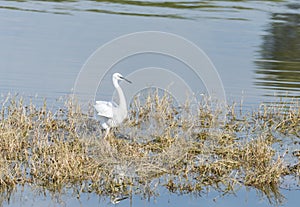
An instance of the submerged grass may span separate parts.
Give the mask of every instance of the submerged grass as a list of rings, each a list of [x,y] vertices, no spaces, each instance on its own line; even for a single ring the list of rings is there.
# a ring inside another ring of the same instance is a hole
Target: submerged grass
[[[233,194],[241,187],[253,188],[272,203],[283,204],[284,198],[280,191],[282,182],[288,175],[298,179],[300,175],[299,137],[300,133],[300,109],[297,103],[290,104],[288,107],[268,106],[263,105],[253,112],[243,113],[233,105],[227,106],[226,119],[216,126],[216,122],[225,110],[214,109],[208,99],[193,106],[189,103],[181,107],[175,107],[171,99],[154,94],[149,96],[142,102],[138,99],[133,102],[128,120],[104,140],[98,121],[82,113],[79,106],[69,100],[64,106],[54,110],[48,108],[46,103],[42,106],[36,106],[30,101],[26,105],[23,98],[9,96],[3,101],[0,116],[0,190],[2,202],[8,201],[17,187],[26,185],[39,192],[49,192],[56,195],[71,191],[79,197],[83,193],[92,193],[102,196],[131,196],[135,194],[148,198],[159,194],[158,187],[163,186],[171,192],[181,194],[190,193],[198,195],[214,190],[220,192],[220,195]],[[290,139],[295,146],[292,152],[284,147],[284,143]]]

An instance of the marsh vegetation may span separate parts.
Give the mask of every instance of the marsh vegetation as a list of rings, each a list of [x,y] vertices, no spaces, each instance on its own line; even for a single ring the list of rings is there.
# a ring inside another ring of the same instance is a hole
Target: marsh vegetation
[[[172,193],[200,195],[212,191],[218,191],[220,196],[234,193],[244,187],[254,189],[271,203],[281,204],[285,201],[280,188],[290,188],[282,184],[286,178],[292,179],[299,190],[300,162],[300,109],[297,102],[286,104],[262,105],[252,111],[246,112],[234,103],[226,106],[226,110],[212,107],[212,103],[207,98],[193,106],[189,103],[177,108],[169,97],[155,95],[149,95],[143,102],[137,99],[132,103],[128,120],[105,139],[103,139],[99,123],[95,118],[81,113],[80,106],[68,99],[63,107],[48,108],[46,101],[43,106],[36,106],[33,101],[14,96],[7,96],[2,102],[0,126],[0,188],[2,203],[8,201],[18,187],[29,186],[33,191],[53,195],[60,195],[71,190],[79,199],[82,193],[88,193],[110,197],[139,195],[144,198],[159,196],[159,188],[165,188]],[[225,121],[217,119],[227,110]]]

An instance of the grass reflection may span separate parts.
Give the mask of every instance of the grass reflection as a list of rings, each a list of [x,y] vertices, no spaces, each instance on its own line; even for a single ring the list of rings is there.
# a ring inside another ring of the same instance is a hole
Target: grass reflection
[[[184,17],[179,15],[173,14],[158,14],[142,13],[135,13],[129,12],[131,13],[125,12],[118,12],[109,10],[99,9],[88,9],[84,11],[92,12],[108,14],[126,15],[129,16],[136,16],[153,17],[161,17],[168,18],[183,19],[187,19]]]
[[[212,1],[165,1],[121,0],[92,0],[88,1],[64,0],[50,0],[48,1],[6,1],[12,3],[13,5],[0,5],[0,9],[5,9],[35,12],[40,12],[60,14],[69,14],[73,12],[83,11],[84,12],[94,12],[108,14],[112,14],[133,16],[156,17],[182,19],[194,19],[195,15],[197,18],[199,14],[198,12],[220,12],[218,11],[234,12],[244,10],[248,10],[257,9],[246,4],[248,1],[220,1],[216,0]],[[61,12],[61,9],[53,8],[45,9],[40,7],[46,6],[49,7],[49,4],[36,4],[36,2],[41,2],[56,3],[65,6]],[[224,16],[224,19],[235,20],[246,20],[242,17],[233,18]],[[30,3],[34,8],[26,9],[22,3]],[[194,14],[190,14],[190,12],[197,12]]]
[[[47,10],[41,9],[29,9],[23,8],[12,6],[0,6],[0,9],[12,10],[19,11],[33,12],[44,13],[61,14],[71,14],[67,12],[62,12],[54,11],[56,12],[51,12]]]

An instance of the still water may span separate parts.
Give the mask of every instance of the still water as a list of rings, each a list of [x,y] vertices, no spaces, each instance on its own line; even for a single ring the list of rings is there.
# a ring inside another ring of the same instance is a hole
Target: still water
[[[294,98],[300,99],[300,4],[299,0],[273,1],[162,1],[158,0],[146,1],[132,1],[128,0],[112,1],[0,1],[0,94],[17,93],[26,97],[37,97],[55,105],[55,100],[70,94],[77,76],[80,70],[91,54],[101,46],[114,39],[127,34],[144,31],[160,31],[176,34],[192,42],[204,51],[213,63],[223,83],[228,102],[237,101],[242,101],[245,108],[254,108],[262,102],[277,101],[281,98],[287,101]],[[167,193],[162,190],[161,196],[149,202],[136,197],[132,201],[132,206],[180,206],[188,204],[188,206],[242,206],[270,206],[265,199],[261,201],[254,191],[249,192],[241,190],[239,196],[230,196],[212,201],[215,195],[211,194],[198,198],[190,196],[178,196]],[[55,205],[47,198],[31,195],[31,191],[18,192],[8,206],[28,206]],[[128,73],[132,67],[137,68],[153,66],[166,67],[166,61],[145,55],[124,63],[114,69]],[[64,199],[65,206],[110,206],[109,199],[101,199],[93,195],[86,195],[81,202],[71,196]],[[297,206],[297,196],[300,191],[283,191],[287,198],[286,206]],[[111,92],[98,91],[97,97],[109,97]],[[131,201],[125,200],[118,206],[129,206]],[[107,81],[111,81],[108,75]]]

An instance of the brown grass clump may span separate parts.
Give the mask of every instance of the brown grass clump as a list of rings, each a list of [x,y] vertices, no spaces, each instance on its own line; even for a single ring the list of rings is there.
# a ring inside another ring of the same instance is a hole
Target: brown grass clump
[[[228,106],[228,112],[225,122],[217,126],[216,122],[221,110],[214,110],[212,106],[207,100],[199,103],[193,107],[189,104],[179,107],[175,107],[171,99],[166,96],[161,97],[155,94],[148,96],[142,104],[139,99],[133,102],[128,120],[106,139],[103,139],[99,123],[95,119],[81,113],[80,107],[69,101],[62,107],[54,110],[47,107],[46,103],[40,107],[36,106],[31,102],[25,104],[24,98],[10,97],[3,101],[0,117],[0,190],[3,199],[7,201],[17,187],[26,185],[35,190],[60,194],[72,190],[78,197],[83,193],[94,193],[100,196],[113,196],[138,194],[144,197],[159,195],[158,186],[162,186],[175,193],[190,193],[198,195],[215,189],[222,195],[234,193],[241,187],[253,188],[268,198],[271,203],[281,204],[284,200],[280,190],[282,180],[287,176],[299,177],[299,148],[300,114],[299,106],[295,103],[288,108],[262,106],[256,111],[245,114],[238,113],[234,106]],[[284,148],[284,143],[291,141],[295,146],[294,150]]]

